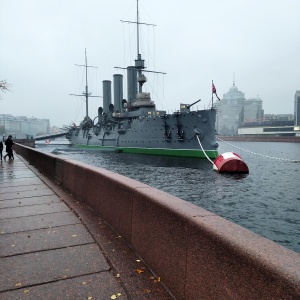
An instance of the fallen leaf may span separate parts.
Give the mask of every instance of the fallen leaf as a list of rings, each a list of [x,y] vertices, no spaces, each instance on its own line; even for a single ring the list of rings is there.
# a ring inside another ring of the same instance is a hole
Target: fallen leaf
[[[91,300],[93,298],[90,296],[89,295],[88,300]]]
[[[25,295],[26,294],[29,293],[29,290],[24,290]]]
[[[120,293],[118,293],[117,296],[119,297],[123,294]]]
[[[143,270],[137,269],[136,272],[139,273],[139,274],[145,272]]]
[[[72,235],[72,237],[77,237],[77,235]]]
[[[114,299],[118,298],[117,297],[116,295],[113,295],[109,298]]]
[[[16,287],[18,287],[22,285],[22,283],[19,283],[15,284]]]
[[[120,274],[118,274],[115,276],[119,278],[120,276]]]
[[[161,278],[159,277],[157,277],[157,281],[160,282]]]
[[[135,261],[140,262],[142,261],[138,259]]]
[[[15,245],[11,245],[11,247],[15,247]]]
[[[151,290],[150,289],[146,289],[145,288],[144,293],[149,294],[147,293],[151,293]]]

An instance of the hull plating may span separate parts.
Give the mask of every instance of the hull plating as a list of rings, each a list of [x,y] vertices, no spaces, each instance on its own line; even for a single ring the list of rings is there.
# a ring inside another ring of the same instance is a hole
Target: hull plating
[[[144,116],[120,119],[111,118],[111,122],[104,124],[98,124],[85,129],[81,126],[71,128],[68,137],[74,147],[109,150],[114,150],[122,152],[161,155],[192,157],[204,158],[205,156],[195,135],[198,134],[202,145],[207,155],[211,158],[215,158],[218,156],[217,145],[215,137],[215,110],[202,110],[183,113],[176,113],[171,115],[155,116]]]

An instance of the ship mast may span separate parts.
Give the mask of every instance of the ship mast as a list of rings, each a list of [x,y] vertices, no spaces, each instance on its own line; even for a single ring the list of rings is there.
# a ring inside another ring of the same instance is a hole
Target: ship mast
[[[85,51],[85,63],[86,79],[85,93],[86,101],[86,116],[88,119],[88,95],[89,97],[88,88],[87,73],[87,61],[86,48]]]
[[[142,70],[146,67],[144,65],[144,61],[142,58],[140,53],[139,52],[139,12],[138,0],[137,1],[137,18],[136,22],[137,28],[137,58],[135,61],[135,66],[137,70],[138,78],[138,93],[142,93],[142,86],[146,81],[146,77],[142,74]]]
[[[136,21],[137,25],[137,58],[139,54],[139,13],[138,4],[138,0],[137,1],[137,23]]]
[[[88,98],[91,97],[102,97],[100,96],[92,96],[90,92],[89,94],[88,87],[88,82],[87,69],[90,68],[98,68],[93,66],[88,66],[87,62],[87,58],[86,47],[85,49],[85,65],[80,65],[74,64],[77,66],[85,67],[85,83],[86,83],[85,87],[85,91],[81,94],[80,95],[76,94],[70,94],[68,95],[77,96],[85,96],[86,106],[86,117],[87,121],[89,117],[88,110]]]
[[[138,93],[142,93],[142,86],[147,80],[142,71],[145,72],[157,73],[161,74],[165,74],[167,73],[154,71],[145,70],[144,61],[140,53],[140,44],[139,29],[140,25],[153,26],[157,26],[154,24],[144,23],[139,21],[139,0],[137,0],[137,9],[136,11],[137,15],[136,22],[131,21],[127,21],[121,20],[121,22],[126,23],[132,23],[136,24],[137,28],[137,58],[135,61],[135,69],[137,70],[138,92]],[[127,68],[120,67],[116,67],[115,68],[121,69],[125,69]]]

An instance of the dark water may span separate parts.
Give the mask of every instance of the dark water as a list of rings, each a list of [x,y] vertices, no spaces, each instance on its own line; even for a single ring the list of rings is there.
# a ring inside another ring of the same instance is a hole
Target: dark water
[[[268,156],[285,159],[300,160],[300,143],[229,142],[233,145],[264,156],[259,156],[236,148],[220,141],[219,153],[233,151],[239,154],[248,165],[250,173],[246,175],[220,175],[212,170],[212,164],[205,159],[201,159],[142,155],[84,150],[71,150],[67,147],[57,146],[60,155],[113,171],[142,182],[193,203],[251,230],[296,252],[300,253],[300,163],[296,163],[267,157]],[[42,151],[52,151],[55,146],[38,148]]]

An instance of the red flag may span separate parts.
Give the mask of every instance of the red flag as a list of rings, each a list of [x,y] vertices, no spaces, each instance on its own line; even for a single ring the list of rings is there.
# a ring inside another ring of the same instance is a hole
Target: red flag
[[[220,100],[217,94],[216,89],[214,83],[212,83],[212,93],[216,95],[217,99]]]
[[[212,84],[212,93],[216,93],[216,89],[213,83]]]

